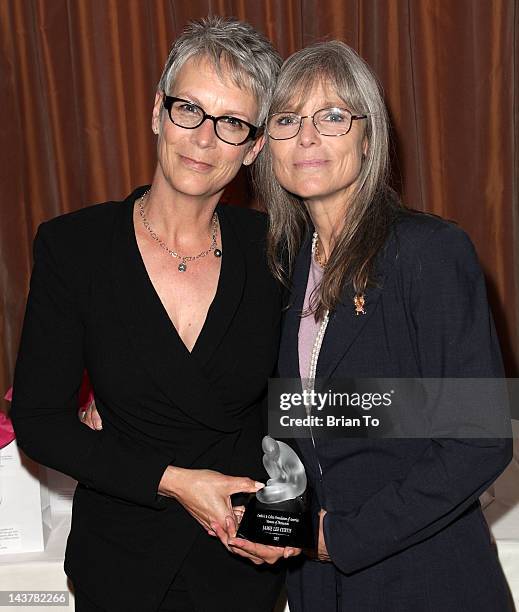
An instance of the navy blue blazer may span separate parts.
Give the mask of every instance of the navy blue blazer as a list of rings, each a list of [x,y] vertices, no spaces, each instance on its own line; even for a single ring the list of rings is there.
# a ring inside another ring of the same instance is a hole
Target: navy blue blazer
[[[507,587],[477,498],[509,463],[512,455],[511,439],[374,439],[346,438],[334,440],[316,439],[316,450],[309,439],[297,440],[316,498],[314,513],[321,508],[328,510],[324,520],[325,541],[333,563],[294,560],[288,583],[292,612],[345,609],[349,612],[507,611]],[[499,346],[486,296],[485,281],[473,247],[467,235],[455,225],[428,215],[404,214],[392,229],[377,263],[379,285],[366,291],[365,316],[356,316],[350,286],[345,289],[342,301],[330,318],[317,364],[317,376],[326,381],[334,378],[433,378],[450,377],[487,378],[504,376]],[[310,260],[310,242],[308,238],[297,259],[290,305],[284,320],[279,361],[280,377],[299,377],[298,331]],[[317,458],[324,472],[320,478]]]

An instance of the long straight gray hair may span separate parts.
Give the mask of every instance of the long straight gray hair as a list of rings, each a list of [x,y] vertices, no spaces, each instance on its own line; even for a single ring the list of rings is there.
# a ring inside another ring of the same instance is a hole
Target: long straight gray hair
[[[333,90],[352,113],[366,114],[364,135],[367,143],[367,151],[351,198],[346,208],[344,224],[333,247],[319,290],[312,301],[311,311],[318,321],[327,309],[333,310],[339,302],[345,285],[351,283],[355,294],[361,295],[367,286],[374,283],[373,270],[375,257],[385,242],[390,225],[401,207],[400,201],[387,184],[389,161],[388,115],[376,77],[363,59],[352,49],[340,41],[329,41],[312,45],[295,53],[283,63],[270,108],[270,113],[290,110],[298,112],[306,93],[319,83]],[[311,223],[304,201],[296,195],[285,190],[274,175],[271,150],[268,141],[253,166],[253,176],[256,189],[269,215],[268,260],[274,275],[285,284],[289,282],[295,259]]]

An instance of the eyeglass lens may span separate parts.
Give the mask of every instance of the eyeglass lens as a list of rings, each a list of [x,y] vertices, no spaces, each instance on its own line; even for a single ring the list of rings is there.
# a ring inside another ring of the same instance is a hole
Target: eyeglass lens
[[[207,114],[198,106],[181,100],[177,100],[171,105],[170,112],[170,117],[172,121],[180,127],[189,128],[194,128],[200,126]],[[217,135],[224,141],[234,144],[239,144],[247,139],[250,131],[249,127],[238,119],[231,116],[219,117],[215,122]]]
[[[308,119],[313,119],[314,124],[321,135],[337,136],[348,133],[351,128],[352,118],[352,114],[345,109],[335,108],[328,108],[317,111],[312,117],[308,117]],[[299,132],[303,118],[295,113],[275,113],[269,118],[267,126],[269,136],[275,139],[286,139],[294,137]]]

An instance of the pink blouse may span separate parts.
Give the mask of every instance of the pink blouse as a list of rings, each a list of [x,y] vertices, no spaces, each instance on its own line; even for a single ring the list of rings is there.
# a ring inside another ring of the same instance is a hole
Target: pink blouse
[[[299,365],[300,375],[302,379],[308,378],[312,351],[315,339],[320,326],[320,322],[316,322],[313,314],[301,318],[298,337]],[[315,260],[312,255],[303,307],[303,312],[309,309],[311,295],[315,288],[319,286],[323,276],[323,269]]]

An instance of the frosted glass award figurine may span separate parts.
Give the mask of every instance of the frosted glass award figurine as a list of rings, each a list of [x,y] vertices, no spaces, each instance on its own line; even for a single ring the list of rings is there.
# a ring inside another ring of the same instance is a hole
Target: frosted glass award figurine
[[[279,546],[291,546],[302,547],[310,544],[311,528],[308,517],[306,496],[307,480],[303,464],[293,449],[284,442],[265,436],[262,442],[264,466],[270,477],[265,486],[250,499],[238,530],[239,536],[255,542]]]

